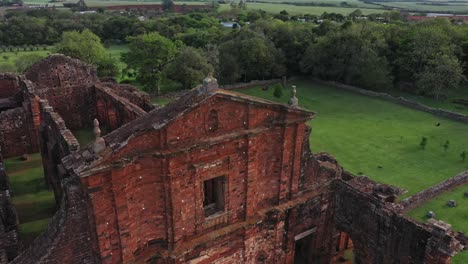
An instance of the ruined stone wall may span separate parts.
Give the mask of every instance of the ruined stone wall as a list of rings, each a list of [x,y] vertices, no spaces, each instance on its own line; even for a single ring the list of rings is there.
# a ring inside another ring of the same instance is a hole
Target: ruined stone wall
[[[341,169],[336,164],[314,160],[309,151],[304,155],[307,134],[304,122],[281,123],[285,120],[297,118],[273,109],[248,105],[217,98],[217,100],[208,101],[194,111],[186,113],[159,133],[154,132],[132,137],[119,150],[111,160],[115,163],[117,159],[133,160],[132,164],[127,164],[121,169],[98,173],[83,179],[93,196],[93,204],[98,216],[96,222],[101,247],[102,259],[109,262],[129,261],[133,259],[144,260],[155,256],[155,252],[160,252],[159,261],[166,261],[176,257],[178,263],[211,263],[264,261],[268,263],[294,263],[295,236],[313,234],[310,258],[317,263],[329,263],[333,253],[330,249],[333,243],[334,226],[330,224],[334,215],[333,206],[334,196],[329,190],[330,182],[340,176]],[[206,218],[203,207],[203,181],[219,176],[226,176],[225,212]],[[152,227],[146,222],[140,223],[142,218],[151,219],[155,217],[169,224]],[[310,158],[307,171],[318,175],[303,175],[301,156]],[[164,188],[156,191],[161,197],[153,197],[152,193],[144,191],[144,186],[151,186],[153,192],[156,184]],[[209,112],[216,111],[219,122],[215,126],[209,119]],[[164,218],[157,217],[161,202],[165,207]],[[300,179],[317,183],[300,187]],[[144,153],[153,152],[159,147],[162,155],[155,154],[151,157]],[[125,230],[125,237],[120,234],[121,240],[117,240],[119,230]],[[121,249],[124,255],[121,259],[116,254]],[[144,160],[148,160],[146,166],[139,165]],[[140,167],[149,169],[145,171],[135,170]],[[153,232],[160,232],[156,240]],[[171,178],[160,178],[168,174]],[[230,119],[229,114],[238,117]],[[113,208],[119,208],[114,215]],[[140,234],[137,239],[132,234]]]
[[[19,92],[20,92],[20,87],[18,77],[17,75],[5,73],[0,73],[0,99],[2,99],[12,97],[15,95]]]
[[[98,84],[95,87],[96,104],[94,107],[96,110],[97,117],[101,125],[109,131],[115,130],[123,125],[128,123],[139,117],[143,116],[147,112],[142,109],[128,100],[128,97],[122,97],[115,93],[117,91],[124,96],[128,93],[124,91],[115,90]],[[136,97],[130,96],[131,99]]]
[[[41,153],[46,181],[49,187],[53,189],[57,202],[61,200],[62,192],[61,181],[68,176],[62,164],[62,159],[74,152],[78,151],[80,146],[78,142],[71,132],[66,126],[64,121],[60,115],[50,106],[46,100],[41,100],[40,104],[41,110],[41,120],[40,137]]]
[[[31,136],[29,120],[29,113],[22,107],[12,109],[0,113],[0,145],[3,155],[7,158],[29,153],[37,152],[37,139]]]
[[[80,129],[88,127],[92,127],[92,123],[96,115],[95,100],[93,84],[98,81],[95,69],[89,65],[77,60],[61,55],[53,55],[33,65],[25,74],[26,78],[35,85],[34,92],[39,98],[48,100],[50,105],[59,113],[66,122],[68,129]]]
[[[450,257],[464,248],[456,238],[456,234],[445,224],[437,222],[432,224],[423,225],[398,215],[398,210],[394,210],[394,204],[385,202],[381,197],[384,193],[381,186],[363,177],[359,177],[347,182],[337,181],[335,185],[336,191],[336,212],[335,221],[338,229],[347,233],[353,241],[355,257],[358,263],[434,263],[449,263]]]
[[[109,88],[116,94],[121,97],[126,99],[135,105],[147,112],[151,111],[154,107],[151,103],[149,94],[141,91],[137,88],[131,85],[125,84],[120,84],[109,82],[104,82],[106,83],[101,83],[101,87],[102,86]]]
[[[459,174],[440,183],[418,193],[401,201],[399,204],[404,207],[403,211],[406,212],[411,210],[417,207],[427,201],[438,196],[439,195],[445,192],[452,190],[457,187],[463,185],[468,184],[468,170]]]
[[[0,148],[4,157],[8,158],[25,154],[38,152],[37,127],[38,120],[34,120],[37,115],[37,108],[34,100],[29,97],[29,93],[33,86],[27,81],[22,78],[15,75],[0,75],[0,78],[8,76],[8,82],[4,83],[4,85],[8,84],[10,86],[4,86],[3,88],[16,91],[15,92],[14,96],[4,99],[0,99],[8,103],[4,109],[0,110]]]

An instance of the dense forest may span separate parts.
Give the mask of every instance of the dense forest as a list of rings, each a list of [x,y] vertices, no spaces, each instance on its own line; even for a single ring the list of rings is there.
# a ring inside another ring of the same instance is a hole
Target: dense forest
[[[133,77],[150,92],[160,90],[159,83],[164,79],[171,79],[180,83],[183,88],[190,88],[212,71],[222,84],[251,80],[275,78],[284,76],[307,75],[358,86],[368,89],[383,91],[396,88],[442,100],[450,92],[457,89],[466,89],[465,83],[468,72],[465,68],[468,58],[468,26],[455,24],[446,19],[436,19],[414,23],[404,22],[399,12],[389,12],[363,18],[357,10],[347,17],[336,14],[324,14],[320,17],[309,16],[293,17],[284,12],[274,15],[252,10],[233,9],[228,11],[215,13],[195,13],[184,15],[168,15],[142,21],[136,16],[101,13],[91,14],[76,14],[69,11],[49,10],[35,10],[10,14],[0,22],[0,52],[30,45],[55,45],[54,51],[82,59],[97,66],[101,76],[110,75],[128,77]],[[111,44],[126,44],[130,49],[121,59],[127,66],[120,72],[115,66],[116,62],[106,55],[105,46]],[[219,21],[236,21],[233,28],[223,27]],[[180,69],[184,69],[185,74],[181,74]]]

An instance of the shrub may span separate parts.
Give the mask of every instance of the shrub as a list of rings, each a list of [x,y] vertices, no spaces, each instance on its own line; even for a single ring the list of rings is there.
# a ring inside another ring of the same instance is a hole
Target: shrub
[[[422,139],[420,143],[421,148],[424,149],[425,149],[425,148],[427,144],[427,138],[426,137],[422,137]]]
[[[274,91],[273,94],[275,97],[279,98],[283,96],[283,90],[281,86],[282,85],[275,85]]]

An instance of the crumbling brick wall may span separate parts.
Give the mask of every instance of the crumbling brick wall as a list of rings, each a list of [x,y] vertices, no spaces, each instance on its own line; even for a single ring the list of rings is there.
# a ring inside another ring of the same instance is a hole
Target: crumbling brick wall
[[[112,92],[121,97],[126,99],[135,105],[147,112],[151,111],[154,107],[151,103],[149,94],[146,93],[131,85],[125,84],[119,84],[111,82],[105,82],[100,85],[108,88],[112,90]]]
[[[20,90],[19,82],[18,77],[17,75],[5,73],[0,73],[0,99],[2,99],[12,97],[17,94]]]
[[[8,158],[38,151],[37,126],[35,126],[33,110],[34,110],[34,102],[27,97],[27,93],[31,88],[31,84],[22,78],[15,75],[0,75],[0,80],[4,77],[4,81],[2,89],[8,90],[12,96],[4,99],[0,99],[3,103],[4,108],[0,110],[0,148],[4,157]],[[38,122],[36,119],[36,125]]]
[[[449,263],[450,257],[463,249],[461,243],[456,239],[457,233],[453,232],[446,224],[438,223],[424,225],[399,215],[393,204],[385,201],[386,193],[382,192],[382,186],[363,177],[357,177],[347,182],[343,181],[336,181],[335,185],[336,191],[336,209],[335,221],[338,229],[347,233],[353,241],[355,258],[358,263],[419,263],[436,264]]]
[[[34,150],[29,128],[30,128],[28,121],[28,112],[22,107],[12,109],[0,113],[0,141],[2,152],[5,157],[10,157],[19,156],[23,154],[30,153],[34,152]]]
[[[42,99],[47,99],[49,103],[62,117],[66,122],[68,129],[80,129],[88,127],[92,127],[92,123],[96,115],[95,109],[95,101],[93,84],[98,81],[96,69],[78,60],[61,55],[53,55],[33,65],[25,74],[26,78],[34,84],[34,93]]]
[[[57,112],[50,106],[46,100],[40,101],[41,107],[41,120],[40,137],[41,153],[45,176],[47,184],[54,192],[57,202],[61,201],[62,191],[62,182],[68,175],[62,163],[62,159],[70,154],[79,150],[79,143],[70,130],[66,127],[65,122]]]
[[[146,111],[129,101],[126,97],[122,97],[117,94],[118,89],[113,89],[103,86],[97,83],[95,87],[96,104],[95,109],[96,107],[97,118],[102,126],[106,128],[107,131],[112,131],[133,120],[146,114]],[[124,92],[118,92],[124,96],[128,94]],[[134,98],[131,95],[130,98]]]
[[[29,264],[33,263],[42,264],[71,263],[85,263],[89,264],[100,263],[97,254],[93,227],[90,223],[90,218],[86,195],[76,176],[70,177],[63,181],[64,194],[59,205],[59,209],[49,223],[47,230],[34,240],[33,244],[20,254],[11,264]]]

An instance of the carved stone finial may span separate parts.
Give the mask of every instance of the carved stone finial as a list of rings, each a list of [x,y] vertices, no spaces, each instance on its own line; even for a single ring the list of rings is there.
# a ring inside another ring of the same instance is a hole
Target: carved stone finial
[[[95,138],[99,138],[101,133],[100,127],[99,126],[99,122],[97,118],[95,118],[93,122],[93,126],[94,126],[93,130],[95,137]]]
[[[201,91],[204,92],[210,92],[218,88],[218,86],[217,79],[213,77],[213,75],[211,72],[203,81],[203,86],[202,84]]]
[[[98,153],[105,149],[105,141],[102,137],[101,139],[101,131],[99,125],[99,121],[96,119],[94,119],[93,123],[94,127],[93,130],[95,137],[95,141],[93,145],[93,149],[94,153]]]
[[[288,103],[291,107],[296,108],[298,107],[298,98],[296,96],[296,86],[292,86],[292,94],[290,100],[289,99]]]

